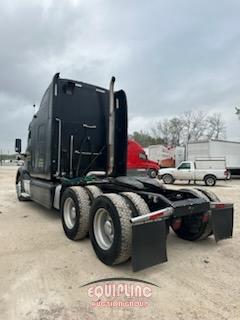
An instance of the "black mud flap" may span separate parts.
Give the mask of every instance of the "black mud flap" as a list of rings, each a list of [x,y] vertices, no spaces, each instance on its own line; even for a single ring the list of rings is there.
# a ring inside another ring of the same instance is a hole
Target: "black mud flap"
[[[166,220],[159,220],[161,221],[156,221],[132,225],[132,260],[133,272],[138,271],[167,261],[166,246],[166,240],[167,236],[166,227]]]
[[[216,242],[220,240],[226,239],[232,237],[233,229],[233,205],[231,204],[215,204],[215,207],[212,208],[212,224],[213,232]]]

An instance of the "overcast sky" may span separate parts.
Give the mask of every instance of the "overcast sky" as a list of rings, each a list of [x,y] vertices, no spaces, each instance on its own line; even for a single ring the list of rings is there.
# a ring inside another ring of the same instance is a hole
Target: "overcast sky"
[[[234,0],[155,0],[148,1],[78,0],[12,0],[1,2],[0,40],[0,150],[13,152],[14,139],[26,137],[28,124],[33,114],[32,103],[38,104],[54,73],[60,72],[62,76],[107,87],[111,76],[115,75],[117,79],[117,88],[122,88],[127,92],[129,111],[129,131],[149,128],[159,119],[178,114],[188,110],[199,110],[215,112],[221,112],[227,124],[227,139],[240,140],[239,121],[234,113],[234,107],[240,104],[240,0]]]

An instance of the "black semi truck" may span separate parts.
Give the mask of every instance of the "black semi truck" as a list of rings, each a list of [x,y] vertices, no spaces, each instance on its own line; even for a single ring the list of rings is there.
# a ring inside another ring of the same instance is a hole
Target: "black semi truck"
[[[167,261],[166,241],[170,226],[180,238],[192,241],[207,238],[213,234],[216,241],[232,237],[233,221],[233,205],[220,202],[216,195],[207,190],[193,189],[172,190],[161,185],[159,181],[145,177],[127,177],[127,130],[128,126],[126,93],[122,90],[114,91],[115,77],[111,79],[110,88],[106,89],[80,82],[61,78],[57,72],[43,97],[38,111],[34,116],[29,126],[27,150],[21,155],[21,139],[16,139],[15,149],[25,161],[25,165],[18,169],[16,180],[17,197],[21,201],[32,200],[48,208],[54,208],[60,211],[64,232],[70,240],[80,240],[89,235],[95,253],[102,262],[108,265],[120,264],[131,257],[134,271]]]

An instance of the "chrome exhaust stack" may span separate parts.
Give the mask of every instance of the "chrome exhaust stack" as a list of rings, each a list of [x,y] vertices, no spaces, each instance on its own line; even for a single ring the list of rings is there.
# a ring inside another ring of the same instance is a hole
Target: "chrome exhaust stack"
[[[112,174],[113,173],[114,163],[114,148],[115,128],[115,119],[114,100],[114,89],[115,77],[112,77],[110,82],[109,95],[109,113],[108,140],[108,163],[107,174],[108,176]]]

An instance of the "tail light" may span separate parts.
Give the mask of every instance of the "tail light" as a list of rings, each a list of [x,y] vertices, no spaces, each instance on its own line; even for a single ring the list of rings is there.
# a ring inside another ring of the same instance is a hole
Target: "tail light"
[[[171,226],[172,226],[172,229],[176,231],[177,230],[181,228],[182,220],[183,219],[174,219]]]
[[[233,208],[233,204],[229,203],[213,202],[211,203],[210,204],[211,209],[222,209]]]
[[[207,222],[209,221],[209,215],[210,214],[206,213],[202,216],[202,221],[206,223]]]
[[[226,208],[225,207],[225,204],[223,203],[211,203],[211,208],[222,209]]]

